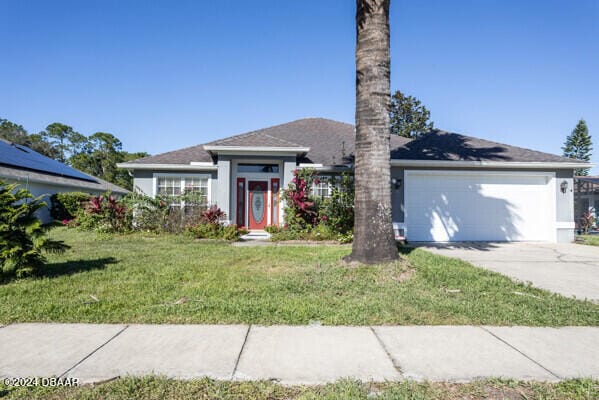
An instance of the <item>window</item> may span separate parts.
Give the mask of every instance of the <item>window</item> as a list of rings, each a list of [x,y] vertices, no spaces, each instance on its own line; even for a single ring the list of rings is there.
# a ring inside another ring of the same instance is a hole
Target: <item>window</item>
[[[161,176],[157,178],[157,195],[173,197],[185,195],[187,199],[182,198],[180,203],[177,201],[172,204],[174,206],[185,206],[185,200],[187,200],[188,206],[198,205],[205,206],[209,204],[209,179],[206,177],[192,176]]]
[[[236,170],[240,173],[279,173],[279,164],[251,164],[239,163]]]
[[[158,189],[157,193],[160,195],[172,196],[176,196],[181,194],[181,177],[158,177]]]
[[[333,185],[330,177],[319,177],[320,183],[314,183],[312,187],[312,195],[318,197],[322,199],[331,197],[332,193]]]
[[[204,178],[194,177],[186,177],[184,179],[185,189],[184,193],[192,196],[194,201],[196,201],[201,205],[208,205],[208,179]]]

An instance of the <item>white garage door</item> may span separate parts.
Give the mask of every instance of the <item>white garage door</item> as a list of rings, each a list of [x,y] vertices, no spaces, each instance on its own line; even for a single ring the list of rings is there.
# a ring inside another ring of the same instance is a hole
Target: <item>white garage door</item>
[[[440,171],[405,171],[405,217],[408,241],[555,241],[555,182],[554,173],[516,172]]]

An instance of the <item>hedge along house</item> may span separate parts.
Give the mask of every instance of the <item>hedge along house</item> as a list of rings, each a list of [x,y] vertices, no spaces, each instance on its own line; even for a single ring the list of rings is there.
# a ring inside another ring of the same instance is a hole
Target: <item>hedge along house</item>
[[[404,227],[408,241],[527,241],[570,242],[574,237],[573,182],[574,169],[584,167],[586,163],[554,155],[447,132],[435,130],[415,139],[391,136],[391,148],[393,220]],[[287,187],[293,178],[293,170],[300,168],[314,168],[321,177],[334,176],[344,172],[352,173],[355,132],[353,125],[320,118],[307,118],[203,144],[118,165],[133,172],[135,189],[151,196],[162,194],[176,195],[186,190],[201,194],[205,204],[217,204],[227,215],[230,221],[253,230],[262,230],[267,225],[280,224],[285,220],[279,191]],[[313,189],[316,194],[326,196],[331,193],[327,182]]]

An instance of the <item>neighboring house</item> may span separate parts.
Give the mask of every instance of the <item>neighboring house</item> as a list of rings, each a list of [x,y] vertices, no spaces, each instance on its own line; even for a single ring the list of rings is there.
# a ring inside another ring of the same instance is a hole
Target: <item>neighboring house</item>
[[[61,192],[72,192],[76,191],[93,194],[101,194],[107,192],[123,195],[130,192],[129,191],[111,183],[84,173],[57,161],[40,154],[25,146],[19,145],[0,139],[0,179],[8,183],[18,183],[24,188],[30,191],[35,197],[42,196],[47,205],[51,207],[50,195]],[[43,222],[51,222],[49,208],[41,209],[39,215]]]
[[[408,241],[533,241],[568,242],[574,239],[573,187],[573,169],[588,165],[579,161],[457,134],[435,130],[416,139],[391,136],[391,149],[393,219],[406,229]],[[321,176],[334,176],[344,172],[352,173],[355,132],[353,125],[320,118],[308,118],[118,165],[133,172],[135,189],[152,196],[160,193],[174,195],[186,190],[200,193],[207,204],[216,204],[227,214],[230,222],[259,231],[269,224],[280,224],[283,220],[279,191],[291,182],[295,168],[315,168]],[[317,195],[326,196],[330,188],[322,184],[314,190]]]
[[[596,218],[599,217],[599,176],[576,176],[574,179],[575,185],[574,199],[575,221],[578,227],[579,221],[583,214],[590,211]]]

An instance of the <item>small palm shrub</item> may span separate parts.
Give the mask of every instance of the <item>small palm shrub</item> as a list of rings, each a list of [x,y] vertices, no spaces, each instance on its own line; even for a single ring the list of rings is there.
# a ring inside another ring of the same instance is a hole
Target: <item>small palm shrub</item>
[[[30,192],[24,189],[19,189],[17,184],[10,184],[0,181],[0,280],[5,280],[14,277],[18,278],[39,273],[46,261],[43,252],[63,252],[69,247],[61,241],[49,239],[46,234],[46,230],[41,221],[36,215],[37,211],[46,206],[40,197],[34,199]]]
[[[85,203],[90,199],[90,194],[79,192],[64,192],[51,195],[51,207],[50,212],[53,219],[60,221],[69,221],[75,218],[78,212],[83,209]]]

